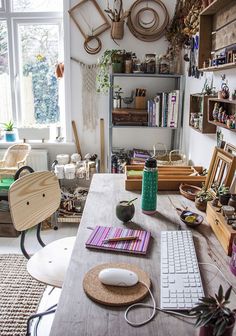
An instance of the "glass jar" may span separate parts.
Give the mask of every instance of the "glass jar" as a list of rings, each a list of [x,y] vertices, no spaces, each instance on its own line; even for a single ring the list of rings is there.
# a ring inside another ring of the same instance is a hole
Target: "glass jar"
[[[154,54],[146,54],[145,57],[145,73],[154,74],[156,71],[156,59],[155,61],[156,55]]]
[[[169,60],[164,56],[163,56],[160,61],[160,74],[169,74],[170,71],[169,66]]]

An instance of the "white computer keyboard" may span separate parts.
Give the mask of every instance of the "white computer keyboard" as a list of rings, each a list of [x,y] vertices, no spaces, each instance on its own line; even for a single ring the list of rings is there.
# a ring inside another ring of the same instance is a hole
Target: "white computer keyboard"
[[[161,300],[160,304],[162,309],[169,310],[190,310],[195,304],[199,302],[199,298],[203,297],[204,293],[197,259],[191,231],[162,231],[161,234]]]

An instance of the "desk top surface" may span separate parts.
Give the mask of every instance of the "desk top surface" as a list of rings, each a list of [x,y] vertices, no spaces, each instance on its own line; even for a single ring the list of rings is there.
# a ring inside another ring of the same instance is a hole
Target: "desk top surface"
[[[134,336],[143,335],[156,336],[158,331],[159,336],[166,335],[173,336],[177,334],[176,329],[179,335],[198,335],[198,331],[192,326],[192,319],[184,322],[179,318],[158,312],[153,321],[143,327],[135,328],[127,324],[124,319],[125,307],[107,307],[93,302],[84,293],[82,284],[84,276],[88,270],[99,264],[110,262],[129,263],[137,265],[148,273],[152,282],[152,289],[158,306],[159,305],[160,289],[160,231],[166,230],[189,229],[180,220],[175,208],[188,206],[190,210],[196,211],[194,203],[175,192],[163,192],[158,194],[157,207],[158,213],[152,217],[142,214],[140,207],[140,193],[126,191],[124,187],[124,176],[111,174],[96,174],[93,178],[80,225],[70,263],[66,276],[56,314],[51,331],[50,336],[72,336],[76,335],[87,336]],[[135,197],[137,195],[138,199],[135,203],[135,214],[132,222],[129,227],[147,230],[151,232],[152,238],[147,256],[131,255],[124,253],[86,249],[85,243],[92,231],[86,228],[99,225],[106,226],[126,226],[116,218],[115,211],[116,204],[122,200],[129,200]],[[229,270],[229,259],[208,224],[205,222],[197,228],[192,230],[197,255],[199,262],[209,263],[217,265],[232,284],[236,287],[236,279]],[[200,266],[205,294],[214,294],[221,283],[224,289],[229,288],[226,282],[212,265]],[[138,322],[143,320],[150,314],[149,310],[145,311],[141,308],[130,314],[130,319]],[[231,301],[236,307],[236,298],[233,292]],[[148,296],[143,302],[147,303],[152,302]]]

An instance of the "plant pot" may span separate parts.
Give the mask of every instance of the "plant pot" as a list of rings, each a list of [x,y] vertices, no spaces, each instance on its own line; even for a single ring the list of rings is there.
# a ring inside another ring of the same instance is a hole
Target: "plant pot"
[[[230,269],[232,273],[236,276],[236,239],[234,239],[232,245],[232,254],[230,262]]]
[[[14,131],[5,131],[5,140],[8,142],[15,142],[16,140],[16,135]]]
[[[124,35],[124,21],[120,21],[116,22],[112,22],[111,33],[111,35],[112,39],[116,40],[120,40],[123,39]]]
[[[112,72],[115,73],[122,73],[123,71],[122,72],[123,68],[123,64],[121,63],[112,63]]]
[[[40,140],[44,141],[45,140],[49,140],[50,136],[50,128],[48,127],[22,127],[18,128],[18,133],[19,139],[24,140]]]
[[[133,217],[135,212],[135,208],[133,202],[132,204],[128,204],[128,201],[120,201],[116,207],[116,214],[117,218],[123,222],[127,222],[130,221]]]
[[[201,199],[197,198],[195,200],[195,205],[197,209],[201,211],[206,212],[207,205],[207,201],[203,200],[205,201],[201,201],[199,200]]]
[[[214,326],[213,325],[209,325],[207,326],[202,326],[200,329],[199,336],[214,336],[213,332],[214,328]],[[235,323],[235,319],[234,322],[226,328],[225,332],[220,336],[231,336],[233,335],[233,331]]]
[[[219,200],[222,206],[223,205],[228,205],[229,200],[231,196],[230,192],[229,194],[227,194],[219,195]]]
[[[228,205],[232,206],[232,208],[233,206],[236,212],[236,194],[231,194],[231,197],[228,203]]]

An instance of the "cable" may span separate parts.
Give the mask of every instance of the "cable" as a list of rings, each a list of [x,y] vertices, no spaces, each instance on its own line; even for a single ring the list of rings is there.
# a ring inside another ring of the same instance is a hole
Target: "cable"
[[[141,283],[147,288],[152,300],[153,304],[153,305],[146,304],[142,303],[136,303],[128,307],[125,312],[124,317],[127,323],[134,327],[137,327],[142,326],[146,324],[152,320],[155,316],[156,312],[156,310],[165,313],[175,315],[187,318],[191,318],[191,319],[196,317],[195,315],[191,315],[191,316],[177,312],[173,311],[162,310],[162,309],[156,306],[156,303],[153,295],[148,285],[141,281],[139,282]],[[133,322],[128,319],[128,314],[132,308],[138,308],[136,307],[152,308],[153,310],[151,316],[147,319],[141,322],[135,323],[137,322]]]

